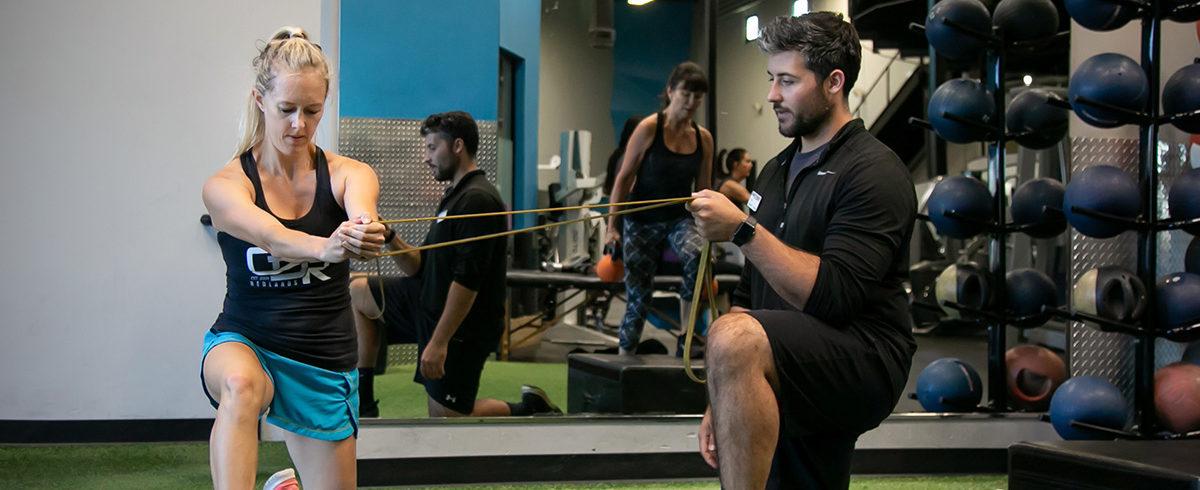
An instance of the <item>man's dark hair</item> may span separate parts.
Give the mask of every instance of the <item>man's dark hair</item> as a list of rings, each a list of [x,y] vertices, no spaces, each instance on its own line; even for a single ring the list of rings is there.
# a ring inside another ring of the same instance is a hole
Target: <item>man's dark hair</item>
[[[456,139],[462,139],[469,157],[474,158],[478,149],[479,137],[478,127],[475,121],[469,113],[461,111],[452,111],[430,115],[424,120],[420,129],[420,133],[423,137],[433,133],[441,135],[452,143]]]
[[[820,80],[825,80],[834,69],[841,69],[845,75],[845,85],[842,95],[847,98],[858,77],[861,63],[861,44],[855,28],[838,13],[826,12],[813,12],[797,17],[780,16],[769,22],[762,30],[758,43],[760,48],[769,55],[789,51],[797,51],[805,57],[807,67],[815,73]]]

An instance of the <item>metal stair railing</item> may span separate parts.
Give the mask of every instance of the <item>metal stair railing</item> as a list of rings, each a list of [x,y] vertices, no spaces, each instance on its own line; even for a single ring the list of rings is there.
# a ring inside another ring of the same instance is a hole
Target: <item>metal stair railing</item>
[[[884,68],[868,87],[865,91],[854,90],[851,94],[852,114],[863,120],[866,127],[870,128],[891,103],[909,78],[918,75],[918,71],[923,64],[923,60],[916,58],[911,60],[902,57],[898,49],[888,60]],[[854,101],[855,95],[859,97]]]

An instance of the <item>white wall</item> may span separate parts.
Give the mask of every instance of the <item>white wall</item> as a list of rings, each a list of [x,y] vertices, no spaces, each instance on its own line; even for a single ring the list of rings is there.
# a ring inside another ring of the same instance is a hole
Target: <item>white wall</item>
[[[197,221],[204,210],[199,194],[204,180],[231,157],[236,141],[236,122],[251,82],[250,62],[257,42],[284,24],[303,25],[328,51],[337,45],[322,38],[322,0],[166,2],[154,0],[108,2],[9,0],[0,4],[0,117],[0,146],[6,153],[0,189],[0,217],[4,288],[0,296],[3,336],[0,351],[0,419],[21,420],[213,417],[200,389],[198,373],[202,335],[220,310],[224,289],[224,268],[214,239]]]
[[[613,85],[613,49],[599,49],[591,47],[588,32],[594,2],[544,0],[541,29],[538,150],[538,165],[546,165],[552,156],[559,153],[561,131],[572,129],[586,129],[592,132],[592,162],[599,162],[602,169],[616,143],[610,110]],[[558,171],[540,170],[537,188],[544,193],[548,185],[559,180]]]
[[[761,25],[778,15],[790,15],[791,1],[766,0],[747,10],[723,16],[717,19],[716,91],[717,107],[718,147],[729,149],[737,147],[746,148],[761,165],[784,148],[790,141],[779,134],[777,121],[767,97],[769,86],[767,79],[767,58],[753,42],[746,42],[744,36],[744,18],[753,13],[759,16]]]

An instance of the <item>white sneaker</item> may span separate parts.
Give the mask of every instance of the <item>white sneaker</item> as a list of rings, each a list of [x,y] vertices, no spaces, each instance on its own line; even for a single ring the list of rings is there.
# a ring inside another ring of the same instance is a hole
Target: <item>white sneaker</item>
[[[301,490],[294,469],[289,468],[277,472],[270,477],[263,486],[263,490]]]

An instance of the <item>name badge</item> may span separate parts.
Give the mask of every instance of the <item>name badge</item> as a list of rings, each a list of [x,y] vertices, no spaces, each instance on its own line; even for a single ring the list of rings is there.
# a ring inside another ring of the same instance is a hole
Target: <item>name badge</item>
[[[747,204],[749,210],[753,212],[757,212],[757,209],[762,200],[762,196],[756,192],[752,192]]]
[[[442,210],[437,214],[438,220],[437,218],[436,223],[440,223],[442,222],[444,217],[447,216],[448,210]]]

